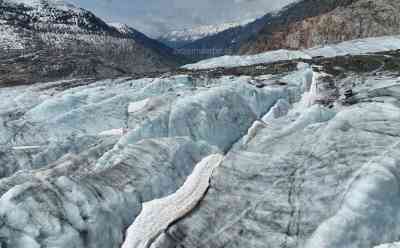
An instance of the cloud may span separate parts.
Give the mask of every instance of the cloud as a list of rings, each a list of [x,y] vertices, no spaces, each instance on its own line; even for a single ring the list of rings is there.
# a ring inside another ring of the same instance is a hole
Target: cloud
[[[133,27],[149,35],[154,37],[166,32],[177,29],[188,28],[199,25],[213,24],[234,21],[241,21],[262,16],[266,13],[289,3],[294,0],[71,0],[76,4],[84,8],[91,10],[98,15],[108,21],[127,23]]]

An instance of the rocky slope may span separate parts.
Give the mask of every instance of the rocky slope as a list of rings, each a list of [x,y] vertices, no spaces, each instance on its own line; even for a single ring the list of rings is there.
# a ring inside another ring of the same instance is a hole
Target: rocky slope
[[[191,54],[198,58],[206,58],[224,55],[241,54],[256,54],[267,51],[279,49],[301,49],[361,38],[400,34],[400,25],[399,21],[400,1],[380,0],[376,1],[366,0],[348,0],[334,1],[300,0],[288,5],[280,11],[269,13],[255,21],[246,25],[229,29],[193,42],[182,47],[186,53],[193,51],[203,51],[203,55]]]
[[[357,0],[329,0],[325,1],[313,0],[302,0],[300,1],[296,1],[279,11],[268,13],[264,16],[244,26],[232,28],[189,44],[183,47],[188,50],[202,49],[211,52],[200,58],[214,57],[227,54],[238,54],[240,50],[243,53],[247,52],[246,44],[248,44],[249,49],[255,46],[251,42],[264,33],[272,32],[287,27],[289,24],[298,22],[308,18],[321,15],[331,11],[340,6],[347,6],[356,1]],[[277,47],[279,47],[279,42],[275,42]]]
[[[50,0],[31,1],[1,0],[0,5],[0,85],[9,84],[20,84],[64,78],[91,77],[105,78],[143,72],[165,70],[176,66],[181,62],[179,58],[175,57],[172,50],[158,42],[150,39],[132,28],[123,32],[119,29],[105,23],[90,12],[60,1]]]
[[[305,0],[291,5],[281,12],[275,19],[271,21],[261,29],[255,38],[248,41],[241,45],[240,53],[259,53],[265,51],[284,48],[287,49],[295,49],[306,48],[360,38],[399,34],[400,32],[400,20],[399,16],[400,6],[400,1],[396,0],[392,1],[384,0],[370,1],[372,0],[342,1],[333,1],[327,4],[327,1],[311,1]],[[304,15],[298,13],[308,13]]]
[[[18,248],[54,247],[61,248],[87,248],[134,247],[138,244],[148,247],[261,247],[326,248],[386,246],[399,241],[399,186],[400,58],[399,50],[394,47],[367,54],[354,42],[354,53],[348,55],[301,58],[228,68],[196,70],[180,69],[157,77],[140,79],[122,78],[95,81],[75,80],[0,88],[0,169],[0,246]]]

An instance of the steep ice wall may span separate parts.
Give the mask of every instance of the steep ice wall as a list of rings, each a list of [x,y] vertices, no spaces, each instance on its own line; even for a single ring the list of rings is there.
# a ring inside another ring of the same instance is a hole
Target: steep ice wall
[[[135,118],[132,117],[133,123],[129,124],[132,128],[118,143],[114,148],[103,156],[99,161],[97,165],[99,168],[106,167],[116,159],[115,154],[118,154],[118,150],[141,139],[159,137],[172,137],[187,136],[194,140],[203,140],[210,144],[215,146],[224,151],[228,149],[239,139],[246,134],[247,131],[254,121],[261,118],[275,103],[278,99],[285,99],[289,100],[291,94],[298,86],[291,86],[276,88],[270,88],[266,87],[261,89],[255,87],[249,84],[244,78],[227,84],[216,86],[206,90],[201,90],[195,94],[184,95],[172,102],[167,94],[166,99],[159,100],[162,104],[155,106],[144,112],[141,119],[141,114],[135,114]],[[150,99],[149,102],[153,101],[155,99]]]

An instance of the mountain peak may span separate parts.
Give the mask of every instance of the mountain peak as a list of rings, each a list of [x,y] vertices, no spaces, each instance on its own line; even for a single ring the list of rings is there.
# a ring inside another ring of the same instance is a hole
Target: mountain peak
[[[179,30],[174,30],[167,33],[159,37],[159,40],[173,47],[178,47],[182,45],[202,39],[206,37],[211,36],[224,31],[231,28],[242,26],[254,21],[254,19],[246,20],[238,22],[228,22],[219,24],[209,25],[203,25],[190,28],[187,28]]]
[[[118,30],[120,33],[125,34],[130,34],[134,29],[126,24],[121,23],[117,22],[112,22],[110,23],[106,23],[110,26]]]
[[[0,58],[7,61],[1,66],[7,70],[0,78],[0,83],[17,83],[34,82],[38,80],[45,81],[51,79],[88,76],[105,77],[135,73],[141,73],[175,67],[180,63],[173,55],[171,50],[158,42],[150,39],[143,34],[124,24],[115,24],[109,25],[89,11],[60,0],[0,0]],[[14,68],[20,68],[20,74],[13,73]],[[34,60],[40,58],[39,62]]]
[[[4,2],[11,5],[23,5],[27,7],[38,9],[49,7],[64,10],[79,10],[79,8],[73,4],[69,2],[62,0],[5,0],[2,2]]]

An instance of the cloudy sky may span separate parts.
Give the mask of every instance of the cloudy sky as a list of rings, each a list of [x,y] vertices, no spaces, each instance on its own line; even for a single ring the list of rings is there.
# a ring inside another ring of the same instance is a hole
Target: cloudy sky
[[[69,0],[79,6],[90,10],[107,21],[126,23],[139,30],[153,37],[157,36],[168,31],[173,30],[208,24],[213,24],[232,21],[241,21],[261,16],[266,13],[290,2],[294,0]]]

